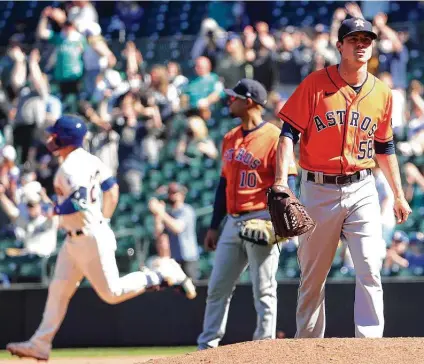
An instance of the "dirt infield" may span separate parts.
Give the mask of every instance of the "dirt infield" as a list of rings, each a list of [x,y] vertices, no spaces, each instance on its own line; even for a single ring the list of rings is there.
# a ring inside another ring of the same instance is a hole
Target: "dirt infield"
[[[400,363],[419,364],[424,364],[424,338],[404,338],[394,339],[387,338],[381,339],[297,339],[271,340],[236,344],[178,356],[161,359],[153,359],[148,361],[149,364],[252,364],[362,364],[396,364]]]
[[[76,357],[72,358],[56,358],[49,361],[49,363],[60,364],[139,364],[143,363],[156,364],[276,364],[395,364],[403,363],[412,364],[424,364],[424,338],[386,338],[384,339],[292,339],[257,341],[225,346],[214,349],[174,356],[161,355],[145,356],[117,356],[89,358]],[[37,363],[31,360],[15,360],[20,364]],[[0,360],[0,364],[12,363],[16,361]]]

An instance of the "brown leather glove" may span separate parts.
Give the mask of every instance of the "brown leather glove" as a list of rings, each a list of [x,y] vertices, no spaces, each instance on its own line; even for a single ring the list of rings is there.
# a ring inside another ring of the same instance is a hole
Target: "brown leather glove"
[[[267,203],[272,222],[276,235],[283,238],[289,238],[301,235],[307,232],[311,229],[315,227],[316,223],[309,215],[304,207],[288,187],[282,186],[274,186],[268,190],[267,197]]]

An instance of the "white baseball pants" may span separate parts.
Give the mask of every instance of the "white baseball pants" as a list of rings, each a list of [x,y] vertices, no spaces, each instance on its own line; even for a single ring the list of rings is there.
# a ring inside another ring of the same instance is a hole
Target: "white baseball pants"
[[[213,268],[209,282],[203,327],[203,331],[198,338],[198,349],[204,349],[218,346],[225,333],[230,303],[236,283],[241,274],[249,264],[255,307],[257,314],[257,325],[253,336],[253,340],[275,338],[276,330],[277,306],[277,284],[275,276],[278,268],[279,252],[277,245],[271,246],[262,246],[248,242],[243,242],[239,236],[241,221],[257,218],[270,219],[269,213],[265,211],[259,211],[236,217],[228,216],[217,245]]]
[[[152,284],[151,278],[142,272],[134,272],[120,278],[115,256],[116,246],[116,240],[113,232],[109,226],[103,223],[89,228],[89,234],[66,239],[59,253],[52,282],[49,287],[47,300],[41,324],[30,340],[44,350],[50,350],[53,339],[65,316],[69,302],[84,276],[89,280],[94,289],[101,299],[110,304],[116,304],[134,297],[144,292],[147,287]]]
[[[383,293],[380,274],[381,264],[381,247],[382,233],[380,207],[374,177],[370,175],[361,181],[341,186],[330,184],[320,184],[306,180],[306,171],[302,171],[302,178],[300,199],[313,219],[318,223],[316,229],[299,237],[298,257],[301,271],[301,281],[298,294],[297,315],[296,314],[297,330],[296,337],[303,338],[324,338],[325,326],[325,282],[333,261],[340,238],[347,244],[351,253],[356,273],[356,285],[354,311],[355,329],[355,337],[379,338],[383,336],[384,325],[383,302]]]

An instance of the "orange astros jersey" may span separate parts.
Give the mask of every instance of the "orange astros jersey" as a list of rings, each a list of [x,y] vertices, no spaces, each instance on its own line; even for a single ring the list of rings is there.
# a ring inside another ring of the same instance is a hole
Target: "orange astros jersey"
[[[358,94],[343,80],[339,74],[336,66],[331,66],[324,69],[311,73],[298,87],[283,107],[279,113],[280,118],[294,127],[302,134],[300,145],[300,165],[303,169],[331,174],[350,174],[363,169],[374,167],[374,140],[380,142],[387,142],[393,139],[391,124],[392,102],[391,90],[378,79],[369,73],[367,79]]]
[[[280,133],[280,129],[271,123],[265,123],[264,125],[244,137],[242,131],[242,127],[238,126],[227,133],[224,138],[222,148],[222,156],[223,162],[222,175],[226,180],[226,201],[227,211],[229,214],[266,209],[266,191],[274,182],[275,176],[276,152]]]

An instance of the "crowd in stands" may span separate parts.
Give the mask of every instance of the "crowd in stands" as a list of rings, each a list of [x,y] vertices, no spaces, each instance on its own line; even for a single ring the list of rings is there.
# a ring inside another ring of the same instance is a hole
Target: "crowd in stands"
[[[174,54],[179,44],[167,43],[167,58],[153,60],[150,52],[137,46],[137,41],[129,36],[131,30],[138,29],[146,8],[136,2],[117,2],[107,25],[108,37],[100,17],[103,2],[70,1],[44,6],[36,29],[32,29],[34,40],[31,44],[25,43],[26,38],[21,32],[11,36],[0,64],[0,271],[4,280],[20,281],[26,269],[38,275],[42,266],[38,258],[53,255],[58,241],[58,223],[51,211],[51,202],[54,198],[53,177],[59,163],[44,146],[46,128],[64,113],[78,113],[86,119],[90,130],[85,147],[105,162],[117,177],[122,198],[113,222],[115,229],[138,226],[140,241],[152,242],[145,255],[158,255],[148,260],[150,265],[170,256],[178,260],[192,278],[207,278],[212,258],[202,250],[202,233],[208,226],[210,215],[195,218],[196,210],[212,204],[220,167],[220,149],[222,136],[237,123],[229,118],[223,89],[233,87],[238,80],[245,77],[259,80],[270,94],[263,119],[282,127],[277,113],[299,83],[311,72],[338,63],[339,55],[336,47],[338,27],[347,16],[363,17],[361,7],[355,3],[339,3],[326,22],[304,26],[288,23],[277,27],[259,19],[250,20],[244,1],[231,3],[228,19],[213,14],[217,4],[212,2],[189,48]],[[419,57],[420,46],[407,28],[395,30],[390,24],[390,9],[376,8],[372,20],[379,37],[368,70],[393,89],[393,125],[397,152],[401,166],[405,191],[414,211],[406,226],[396,226],[392,209],[393,195],[378,167],[374,172],[380,199],[383,227],[384,275],[424,275],[424,223],[424,89],[422,75],[411,72],[411,62]],[[281,255],[279,278],[298,277],[293,261],[296,247],[288,245]],[[342,245],[332,270],[333,276],[352,276],[354,271]],[[132,255],[137,247],[132,247],[123,254]],[[26,264],[38,267],[33,272]],[[117,40],[109,35],[117,31]],[[274,9],[283,10],[281,4]],[[124,47],[114,47],[116,42]]]

